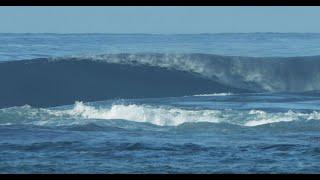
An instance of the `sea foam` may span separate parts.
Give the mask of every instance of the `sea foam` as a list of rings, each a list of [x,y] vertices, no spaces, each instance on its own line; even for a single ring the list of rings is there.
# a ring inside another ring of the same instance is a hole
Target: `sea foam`
[[[230,93],[213,93],[211,94],[204,94],[192,95],[195,96],[229,96],[234,94]]]
[[[315,111],[308,113],[297,112],[290,110],[286,112],[268,112],[256,109],[248,110],[237,110],[227,109],[223,110],[205,109],[188,109],[166,106],[157,106],[142,104],[114,104],[106,107],[102,106],[103,107],[89,105],[82,102],[75,102],[75,105],[62,109],[56,109],[34,108],[27,106],[16,107],[12,108],[0,109],[0,124],[4,125],[8,123],[13,124],[19,124],[52,125],[63,125],[86,124],[94,121],[111,120],[117,121],[118,119],[143,123],[150,123],[159,126],[178,126],[185,123],[197,123],[201,122],[218,123],[224,123],[245,126],[257,126],[274,123],[283,122],[299,121],[320,120],[320,112]]]
[[[185,109],[173,107],[159,107],[148,105],[144,105],[130,104],[126,105],[122,104],[115,104],[107,108],[106,107],[102,108],[90,106],[77,101],[72,109],[61,111],[49,111],[52,113],[63,115],[68,115],[72,117],[79,117],[87,119],[122,119],[131,121],[149,123],[160,126],[177,126],[186,123],[208,122],[213,123],[226,123],[244,126],[256,126],[273,123],[294,121],[301,120],[320,120],[320,113],[316,111],[309,113],[293,112],[295,111],[290,110],[286,112],[280,112],[274,113],[258,110],[243,111],[226,109],[227,110],[214,110],[210,109],[194,110]]]

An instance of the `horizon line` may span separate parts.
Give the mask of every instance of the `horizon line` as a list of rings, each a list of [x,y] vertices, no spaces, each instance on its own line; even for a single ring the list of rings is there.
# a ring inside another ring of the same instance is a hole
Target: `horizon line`
[[[89,33],[83,32],[40,32],[0,32],[0,34],[62,34],[101,34],[120,35],[201,35],[220,34],[320,34],[320,32],[223,32],[205,33],[141,33],[143,32],[137,33],[121,33],[103,32],[87,32]]]

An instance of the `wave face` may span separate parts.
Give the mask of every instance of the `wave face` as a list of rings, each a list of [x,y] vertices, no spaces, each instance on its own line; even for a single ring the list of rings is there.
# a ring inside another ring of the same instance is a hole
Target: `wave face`
[[[311,91],[320,89],[320,74],[319,70],[320,66],[320,56],[298,57],[264,57],[249,57],[227,56],[223,56],[208,54],[175,54],[153,53],[138,53],[134,54],[111,54],[87,57],[81,57],[77,59],[88,59],[112,63],[131,64],[140,64],[160,67],[171,68],[179,70],[197,73],[203,76],[224,84],[243,89],[249,89],[253,91],[262,91],[277,92],[281,91],[292,92]]]
[[[199,94],[230,92],[250,92],[247,90],[236,88],[213,81],[198,74],[178,70],[152,66],[136,66],[125,64],[118,64],[114,63],[93,61],[88,59],[79,61],[70,58],[58,60],[46,59],[41,59],[0,63],[0,80],[1,84],[0,93],[0,108],[6,107],[19,106],[27,104],[37,107],[49,107],[61,105],[71,104],[78,100],[81,101],[94,101],[118,98],[143,98],[162,97],[181,96]]]

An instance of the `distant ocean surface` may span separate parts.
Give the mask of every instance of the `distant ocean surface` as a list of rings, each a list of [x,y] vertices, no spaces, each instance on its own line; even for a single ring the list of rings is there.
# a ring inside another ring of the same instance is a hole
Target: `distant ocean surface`
[[[227,33],[225,34],[174,34],[170,35],[156,34],[0,34],[0,173],[320,173],[320,34],[286,33]]]

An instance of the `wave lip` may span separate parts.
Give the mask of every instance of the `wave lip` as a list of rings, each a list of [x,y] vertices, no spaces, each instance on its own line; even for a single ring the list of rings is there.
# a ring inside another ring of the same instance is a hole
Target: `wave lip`
[[[119,54],[110,54],[76,57],[75,60],[91,59],[89,60],[121,64],[142,65],[146,65],[186,71],[196,73],[224,84],[239,88],[248,89],[255,91],[259,91],[280,92],[284,91],[289,92],[296,92],[320,90],[320,74],[318,70],[320,67],[320,56],[283,57],[255,57],[233,56],[226,56],[210,54],[190,53],[180,53],[175,54],[171,53],[136,53],[132,54],[124,53]]]

